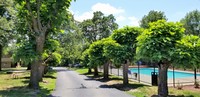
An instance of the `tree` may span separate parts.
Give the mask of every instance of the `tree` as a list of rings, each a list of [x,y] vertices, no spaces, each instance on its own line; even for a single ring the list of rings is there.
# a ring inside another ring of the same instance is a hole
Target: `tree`
[[[185,24],[184,25],[185,30],[186,28],[185,33],[187,34],[191,34],[200,36],[200,11],[199,10],[196,10],[192,11],[186,14],[186,16],[181,20],[181,23]]]
[[[86,67],[90,66],[89,65],[89,49],[87,49],[83,51],[81,55],[81,64]]]
[[[124,47],[120,50],[123,51],[119,53],[121,53],[120,57],[122,60],[117,59],[116,61],[121,62],[123,62],[120,64],[123,64],[123,84],[126,85],[128,84],[128,66],[130,65],[134,58],[136,54],[136,45],[137,41],[136,39],[139,34],[142,30],[142,29],[135,27],[124,27],[124,28],[116,30],[115,30],[111,36],[111,38]]]
[[[36,45],[34,51],[36,52],[37,56],[37,58],[32,62],[30,82],[29,83],[29,87],[34,89],[38,89],[39,87],[39,76],[37,76],[41,74],[38,73],[40,69],[38,68],[43,65],[42,55],[44,51],[44,44],[49,34],[54,35],[50,33],[62,32],[62,24],[68,20],[69,16],[69,12],[67,9],[69,8],[71,0],[59,0],[59,2],[53,1],[52,0],[48,1],[36,0],[32,1],[26,0],[15,0],[18,7],[17,6],[18,17],[20,21],[19,20],[19,24],[23,25],[21,27],[22,30],[18,32],[28,33],[34,37],[33,40],[33,42],[34,40]],[[29,30],[24,30],[25,27],[29,28],[27,29]]]
[[[13,36],[13,32],[15,31],[12,31],[14,27],[14,22],[13,22],[15,14],[14,8],[14,4],[12,0],[1,0],[0,3],[0,72],[1,70],[1,62],[2,64],[1,60],[3,52],[3,47],[7,45],[10,40],[11,40]]]
[[[62,45],[61,46],[60,54],[61,52],[63,56],[67,56],[64,58],[63,59],[63,64],[66,64],[66,62],[69,63],[74,64],[78,62],[79,62],[79,61],[81,58],[81,54],[84,50],[84,46],[87,44],[84,42],[84,39],[81,31],[77,30],[73,32],[66,32],[62,34],[61,35],[60,41]]]
[[[107,16],[103,16],[105,15],[101,12],[100,11],[94,12],[93,15],[94,15],[92,19],[84,20],[80,25],[81,28],[84,35],[90,44],[91,43],[95,41],[100,40],[100,39],[108,37],[112,32],[114,30],[118,28],[118,26],[116,22],[115,24],[115,19],[113,15],[112,14]]]
[[[156,22],[150,23],[149,27],[150,28],[146,30],[136,39],[138,40],[137,55],[139,59],[141,58],[145,58],[145,59],[158,64],[159,75],[158,80],[159,78],[158,87],[158,96],[163,97],[167,97],[168,95],[167,75],[167,71],[169,66],[173,63],[173,59],[174,59],[177,41],[181,40],[182,37],[184,32],[184,29],[180,23],[167,22],[164,20],[159,20]]]
[[[109,79],[109,64],[113,63],[113,61],[114,63],[116,59],[115,58],[119,57],[116,55],[119,55],[119,47],[123,47],[121,46],[109,37],[110,38],[106,38],[101,40],[103,44],[103,53],[102,51],[104,58],[105,62],[103,66],[104,66],[104,79],[107,79],[105,80]],[[120,49],[121,50],[123,49]]]
[[[114,40],[113,40],[111,38],[107,39],[104,43],[103,51],[103,55],[113,64],[118,68],[118,77],[119,75],[119,69],[121,66],[121,65],[125,59],[123,55],[125,54],[124,49],[123,51],[123,46],[122,46]],[[104,65],[105,69],[104,67],[104,72],[108,72],[108,65],[106,64]],[[108,75],[104,74],[104,76],[108,77]]]
[[[98,76],[98,68],[97,67],[101,65],[102,65],[107,61],[105,56],[103,56],[103,41],[99,40],[99,41],[94,42],[90,45],[89,50],[89,65],[94,68],[94,76]]]
[[[115,23],[115,19],[113,15],[112,14],[107,16],[103,16],[105,15],[101,12],[99,11],[95,12],[92,14],[94,15],[92,19],[84,20],[80,25],[81,28],[84,36],[89,44],[91,44],[91,43],[96,41],[107,37],[111,34],[113,30],[117,29],[118,27],[117,23]],[[90,67],[88,71],[92,71],[90,69]]]
[[[85,39],[83,35],[83,33],[80,28],[79,26],[80,22],[79,22],[75,20],[74,21],[73,15],[71,19],[70,17],[70,20],[68,20],[69,23],[65,25],[65,29],[64,33],[59,33],[57,37],[57,38],[61,44],[61,48],[59,52],[63,55],[61,56],[66,56],[62,58],[62,63],[63,65],[74,64],[79,62],[81,58],[81,54],[85,49],[86,44],[87,46],[87,41],[85,41]]]
[[[164,12],[151,10],[148,14],[148,15],[143,16],[142,20],[140,22],[140,27],[145,28],[149,28],[149,23],[154,22],[156,22],[158,20],[163,20],[161,19],[167,20],[166,15],[165,17]]]
[[[196,76],[196,69],[200,67],[200,59],[199,61],[200,57],[200,38],[199,36],[191,35],[187,35],[185,36],[179,41],[178,42],[176,52],[177,56],[176,54],[176,59],[174,64],[179,64],[185,67],[192,68],[194,69],[195,77],[194,75],[195,79],[194,79],[196,84],[197,81]]]
[[[115,58],[117,59],[116,53],[119,54],[118,52],[121,52],[119,51],[123,49],[118,50],[120,49],[116,48],[119,47],[119,44],[115,41],[110,38],[106,38],[102,39],[92,43],[89,48],[89,49],[86,50],[83,55],[84,59],[86,59],[85,63],[86,61],[91,65],[89,66],[94,68],[95,72],[94,74],[96,77],[98,73],[95,69],[98,65],[99,66],[103,65],[104,69],[104,78],[105,80],[109,79],[109,69],[108,71],[109,65],[114,59]],[[89,58],[89,60],[87,59],[85,58]]]

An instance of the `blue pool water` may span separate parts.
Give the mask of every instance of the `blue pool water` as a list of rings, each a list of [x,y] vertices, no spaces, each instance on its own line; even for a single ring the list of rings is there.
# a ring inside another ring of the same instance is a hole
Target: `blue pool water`
[[[190,77],[194,77],[194,74],[193,73],[189,73],[177,71],[174,71],[175,75],[175,78],[179,78]],[[151,76],[151,72],[154,72],[154,69],[152,68],[140,68],[140,74],[148,75]],[[173,78],[173,71],[169,70],[168,71],[168,78]],[[136,72],[137,73],[138,72],[138,68],[132,68],[128,70],[131,70],[131,72]],[[155,72],[158,72],[158,70],[156,67]],[[200,76],[200,74],[197,74],[197,76]]]

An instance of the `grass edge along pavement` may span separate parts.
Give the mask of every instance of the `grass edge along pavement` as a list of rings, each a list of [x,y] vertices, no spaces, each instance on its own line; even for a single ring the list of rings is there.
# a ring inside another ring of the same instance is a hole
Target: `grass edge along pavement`
[[[93,76],[93,74],[89,74],[87,73],[88,69],[86,68],[71,68],[71,70],[73,70],[79,73],[80,74],[88,76],[86,77],[91,77],[95,79],[93,80],[96,80],[104,82],[109,86],[113,87],[126,92],[127,93],[137,97],[156,97],[157,93],[157,88],[158,90],[157,86],[150,86],[139,83],[132,80],[128,80],[130,81],[130,84],[129,85],[124,87],[122,83],[122,77],[117,76],[113,75],[109,75],[110,79],[111,80],[105,81],[102,80],[103,76],[102,75],[104,74],[100,73],[100,76],[96,77]],[[199,91],[185,90],[179,90],[176,88],[169,87],[169,93],[170,97],[200,97]]]
[[[51,94],[55,88],[56,77],[57,73],[55,71],[51,71],[45,75],[43,79],[45,81],[41,82],[40,83],[40,87],[39,91],[35,91],[27,87],[29,82],[30,75],[30,71],[26,71],[26,68],[7,68],[9,69],[4,69],[1,71],[0,72],[0,97],[45,97]],[[7,74],[6,72],[11,70],[25,70],[25,72],[19,75],[18,78],[13,78],[12,79],[11,74]]]

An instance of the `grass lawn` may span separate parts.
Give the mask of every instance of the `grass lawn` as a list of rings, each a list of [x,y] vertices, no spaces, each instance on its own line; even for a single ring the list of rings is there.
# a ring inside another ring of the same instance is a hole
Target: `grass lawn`
[[[110,80],[106,81],[104,81],[108,86],[116,88],[123,91],[127,92],[127,93],[137,97],[150,97],[157,94],[157,88],[158,90],[157,86],[150,86],[146,85],[133,81],[129,81],[129,85],[127,86],[123,86],[122,82],[122,77],[119,77],[114,75],[110,75]],[[179,89],[169,87],[169,95],[172,95],[169,97],[200,97],[200,95],[199,91],[183,90],[177,90]],[[85,75],[90,77],[94,75],[91,74],[87,74],[87,69],[83,68],[85,69],[73,69],[76,71],[80,74],[85,74]],[[102,72],[99,77],[102,78]]]
[[[37,92],[27,87],[29,82],[30,75],[30,71],[26,71],[22,73],[16,78],[10,75],[12,74],[8,74],[5,72],[12,70],[26,70],[26,68],[20,68],[14,69],[8,68],[10,69],[4,69],[1,71],[0,72],[0,97],[45,97],[51,93],[55,87],[56,76],[56,72],[52,71],[47,74],[44,78],[44,82],[40,82],[40,90],[38,91]]]

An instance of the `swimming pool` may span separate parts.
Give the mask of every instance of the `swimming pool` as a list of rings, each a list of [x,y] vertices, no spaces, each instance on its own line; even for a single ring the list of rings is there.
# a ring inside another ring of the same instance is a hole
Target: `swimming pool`
[[[175,77],[176,78],[192,77],[194,77],[194,74],[192,73],[183,72],[179,71],[174,71]],[[155,71],[154,70],[153,68],[140,68],[140,74],[142,74],[151,76],[151,72]],[[173,78],[173,71],[169,70],[168,71],[168,78]],[[131,72],[136,72],[137,73],[138,72],[138,68],[131,68],[128,70],[131,70]],[[158,72],[158,70],[156,67],[155,72]],[[200,76],[200,74],[197,74],[197,76]]]

